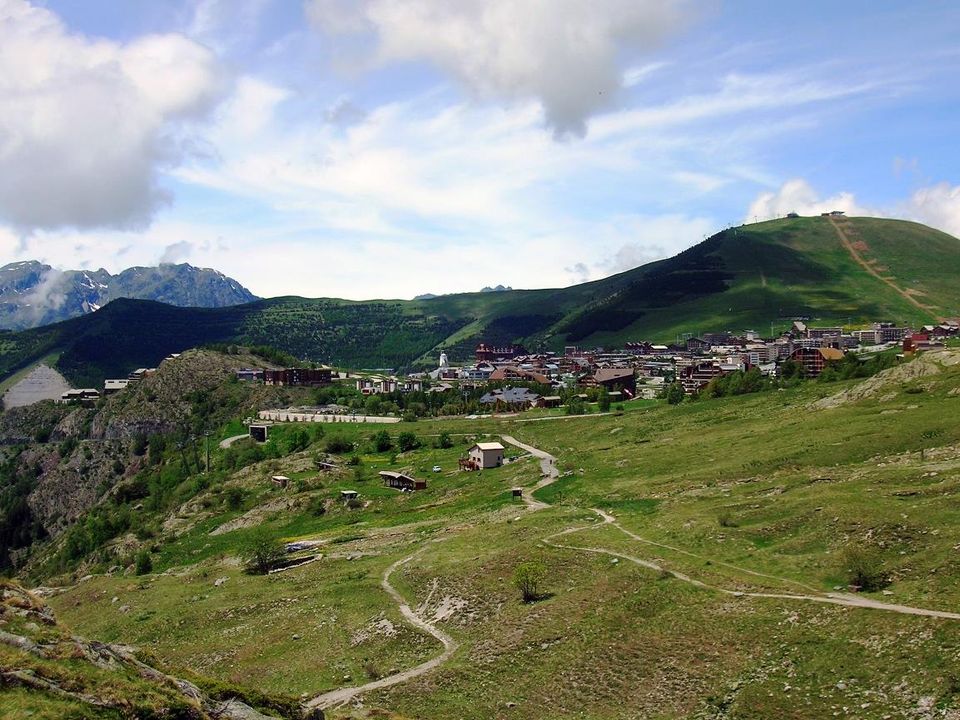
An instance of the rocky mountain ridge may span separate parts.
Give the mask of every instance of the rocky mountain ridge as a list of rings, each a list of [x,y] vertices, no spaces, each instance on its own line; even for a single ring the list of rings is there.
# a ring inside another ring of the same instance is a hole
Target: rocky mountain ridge
[[[236,281],[213,269],[195,267],[189,264],[162,264],[156,267],[132,267],[114,275],[103,269],[62,271],[37,261],[23,261],[0,266],[0,329],[20,330],[48,324],[94,312],[107,303],[118,298],[148,299],[184,307],[222,307],[252,302],[258,298]]]

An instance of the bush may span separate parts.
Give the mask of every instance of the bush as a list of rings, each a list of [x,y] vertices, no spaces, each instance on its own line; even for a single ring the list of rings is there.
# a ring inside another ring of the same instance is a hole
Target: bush
[[[542,563],[536,562],[524,562],[517,566],[514,572],[513,581],[516,588],[520,591],[523,603],[531,603],[541,599],[542,595],[541,590],[541,585],[546,575],[546,568]]]
[[[78,442],[76,438],[71,435],[62,441],[58,451],[61,458],[64,459],[70,457],[77,446]]]
[[[340,454],[350,452],[353,450],[353,444],[341,436],[332,436],[327,439],[325,446],[326,452],[333,454]]]
[[[586,413],[586,405],[583,399],[575,396],[567,400],[566,409],[566,414],[571,415],[582,415]]]
[[[386,430],[380,430],[371,437],[371,444],[376,452],[388,452],[393,446],[393,444],[389,434]]]
[[[453,441],[449,432],[443,431],[445,432],[441,432],[437,441],[437,447],[443,449],[448,449],[453,447],[454,445]]]
[[[241,508],[243,504],[245,496],[245,493],[243,489],[238,487],[228,487],[224,496],[227,507],[232,510],[237,510]]]
[[[307,508],[307,512],[314,517],[319,517],[325,515],[327,511],[326,506],[325,498],[319,495],[316,495],[311,498]]]
[[[257,574],[266,575],[276,563],[285,553],[284,545],[278,540],[270,536],[263,531],[259,531],[251,537],[244,550],[243,555],[246,565],[246,571],[251,574]]]
[[[679,382],[675,382],[665,387],[663,396],[671,406],[682,403],[685,397],[683,386]]]
[[[883,568],[879,557],[874,552],[858,547],[850,547],[843,553],[843,567],[849,585],[858,587],[862,591],[869,592],[880,590],[891,583],[888,575]]]
[[[598,398],[598,408],[600,412],[609,412],[611,405],[611,400],[607,392],[603,391]]]
[[[729,511],[725,511],[720,514],[718,518],[718,522],[721,527],[728,528],[734,528],[739,526],[733,515]]]
[[[132,451],[134,455],[141,456],[146,453],[148,446],[148,439],[146,435],[138,434],[133,439]]]
[[[406,431],[400,433],[398,437],[398,446],[401,452],[406,452],[421,447],[421,442],[417,436],[412,432]]]
[[[302,428],[298,428],[291,433],[287,440],[286,447],[287,454],[295,453],[306,449],[310,443],[310,436],[306,429]]]
[[[142,575],[150,573],[153,569],[152,560],[149,554],[146,550],[142,550],[136,555],[135,564],[135,571],[136,575]]]

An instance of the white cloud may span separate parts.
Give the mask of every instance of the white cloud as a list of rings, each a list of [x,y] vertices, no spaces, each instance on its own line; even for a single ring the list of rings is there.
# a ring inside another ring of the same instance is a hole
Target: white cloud
[[[933,186],[922,188],[913,193],[903,207],[903,212],[909,217],[944,231],[960,238],[960,186],[952,186],[944,182]]]
[[[306,8],[311,24],[329,34],[372,34],[376,37],[375,64],[424,59],[462,83],[468,90],[482,98],[511,102],[535,99],[541,104],[547,125],[558,135],[585,136],[589,116],[612,105],[624,84],[634,84],[658,65],[630,72],[625,79],[619,66],[624,53],[650,51],[674,33],[683,22],[687,3],[682,0],[523,0],[372,0],[350,3],[339,0],[308,0]]]
[[[193,247],[189,241],[183,240],[167,245],[159,259],[160,264],[176,263],[187,259],[191,254]]]
[[[875,215],[876,211],[869,210],[859,205],[851,192],[841,192],[827,198],[822,198],[805,180],[797,178],[785,182],[777,192],[763,192],[752,202],[745,217],[744,222],[762,221],[784,216],[789,213],[795,212],[802,216],[815,215],[834,210],[840,210],[850,216]]]
[[[598,264],[599,276],[626,271],[647,263],[670,257],[699,242],[717,230],[716,223],[708,218],[670,214],[659,216],[631,216],[620,218],[607,226],[610,239],[608,245],[617,247],[614,252]]]
[[[868,208],[859,204],[852,192],[840,192],[828,198],[822,198],[805,180],[797,178],[786,182],[777,192],[762,192],[751,204],[744,221],[765,220],[783,216],[790,212],[796,212],[801,215],[815,215],[833,210],[842,210],[849,216],[893,217],[917,221],[956,236],[960,238],[960,187],[944,182],[916,190],[906,199],[881,208]]]
[[[0,218],[24,231],[70,226],[82,228],[144,226],[170,198],[157,183],[157,169],[175,163],[182,152],[174,138],[179,123],[200,117],[219,99],[225,85],[216,58],[208,49],[178,34],[148,35],[125,44],[89,38],[68,31],[55,14],[22,0],[0,0]]]

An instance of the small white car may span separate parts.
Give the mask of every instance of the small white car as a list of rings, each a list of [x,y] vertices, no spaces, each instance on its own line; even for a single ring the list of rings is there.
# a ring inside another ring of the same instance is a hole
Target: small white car
[[[432,472],[437,473],[441,472],[442,470],[441,466],[437,465],[436,465],[432,467]]]

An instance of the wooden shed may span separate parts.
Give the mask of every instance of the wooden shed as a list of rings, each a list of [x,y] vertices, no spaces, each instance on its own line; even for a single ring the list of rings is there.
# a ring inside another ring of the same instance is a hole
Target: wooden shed
[[[405,491],[425,490],[427,486],[426,480],[417,479],[402,473],[391,471],[380,471],[379,474],[383,480],[385,486]]]

